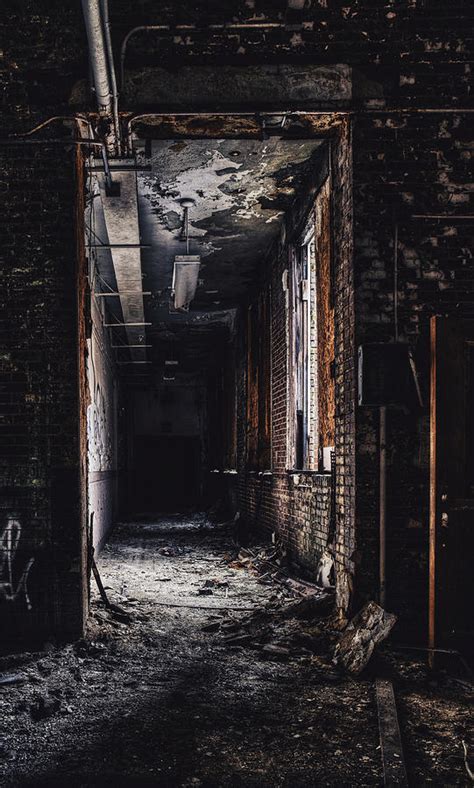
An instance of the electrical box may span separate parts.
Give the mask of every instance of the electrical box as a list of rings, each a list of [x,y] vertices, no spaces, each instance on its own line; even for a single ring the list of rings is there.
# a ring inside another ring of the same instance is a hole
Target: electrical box
[[[399,342],[395,343],[367,343],[360,346],[358,350],[358,404],[364,406],[371,406],[375,407],[388,406],[408,407],[416,402],[421,405],[421,397],[414,362],[408,344]]]

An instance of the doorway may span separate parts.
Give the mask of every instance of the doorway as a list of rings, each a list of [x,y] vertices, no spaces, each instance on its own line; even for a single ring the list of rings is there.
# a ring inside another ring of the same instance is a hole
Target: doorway
[[[472,568],[474,549],[474,321],[440,317],[433,317],[431,323],[431,362],[430,521],[430,575],[429,620],[430,647],[450,645],[459,648],[469,647],[474,639],[474,623],[472,615],[472,604],[474,597],[474,574]]]
[[[135,463],[134,474],[133,507],[136,512],[182,512],[198,509],[200,501],[201,459],[201,447],[199,438],[184,436],[164,436],[140,435],[135,437]]]

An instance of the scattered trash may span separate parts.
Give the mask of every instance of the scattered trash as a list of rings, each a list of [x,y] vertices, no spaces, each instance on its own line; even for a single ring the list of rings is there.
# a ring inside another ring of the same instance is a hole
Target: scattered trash
[[[316,573],[316,583],[324,588],[329,588],[334,587],[334,558],[329,549],[323,550],[323,552],[319,561]]]
[[[395,615],[387,612],[373,601],[369,601],[351,620],[342,634],[334,653],[334,660],[352,674],[359,674],[368,663],[377,644],[386,638],[392,629],[397,619]]]
[[[311,595],[321,590],[321,586],[303,579],[292,577],[285,567],[287,563],[287,551],[279,544],[271,544],[252,549],[246,548],[241,548],[236,558],[230,559],[228,567],[251,570],[260,575],[260,582],[269,583],[275,583],[284,586],[294,593],[301,596]]]

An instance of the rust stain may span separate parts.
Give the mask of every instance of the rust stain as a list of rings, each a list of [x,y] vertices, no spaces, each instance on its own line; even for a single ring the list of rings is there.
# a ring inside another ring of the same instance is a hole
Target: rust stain
[[[133,122],[133,116],[128,118],[128,122],[132,124],[133,130],[142,138],[178,138],[182,137],[237,138],[262,138],[262,124],[256,114],[241,115],[225,114],[207,114],[191,113],[187,115],[162,115],[150,113]],[[339,129],[346,120],[345,116],[327,112],[323,114],[311,113],[288,113],[288,129],[293,137],[310,138],[325,135]]]
[[[335,355],[335,324],[334,307],[331,289],[331,254],[330,187],[328,178],[317,196],[315,210],[316,248],[316,277],[317,333],[318,339],[317,358],[319,443],[321,447],[335,446],[335,383],[333,371]]]

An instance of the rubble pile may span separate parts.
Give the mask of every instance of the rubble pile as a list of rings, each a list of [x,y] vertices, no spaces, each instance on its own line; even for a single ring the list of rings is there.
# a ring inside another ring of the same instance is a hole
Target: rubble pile
[[[287,570],[287,556],[281,547],[272,545],[251,549],[241,548],[235,557],[227,555],[228,565],[234,569],[245,569],[259,576],[258,582],[269,584],[277,583],[294,597],[288,600],[288,593],[277,595],[264,607],[256,608],[250,615],[226,617],[211,616],[209,622],[201,628],[204,633],[220,633],[225,645],[230,649],[248,648],[259,652],[262,659],[309,661],[319,670],[324,670],[328,679],[335,676],[334,669],[356,675],[364,669],[370,660],[376,646],[388,636],[396,621],[396,616],[385,611],[372,600],[349,622],[344,622],[342,632],[340,618],[335,614],[333,589],[322,588],[305,580],[291,577]]]

